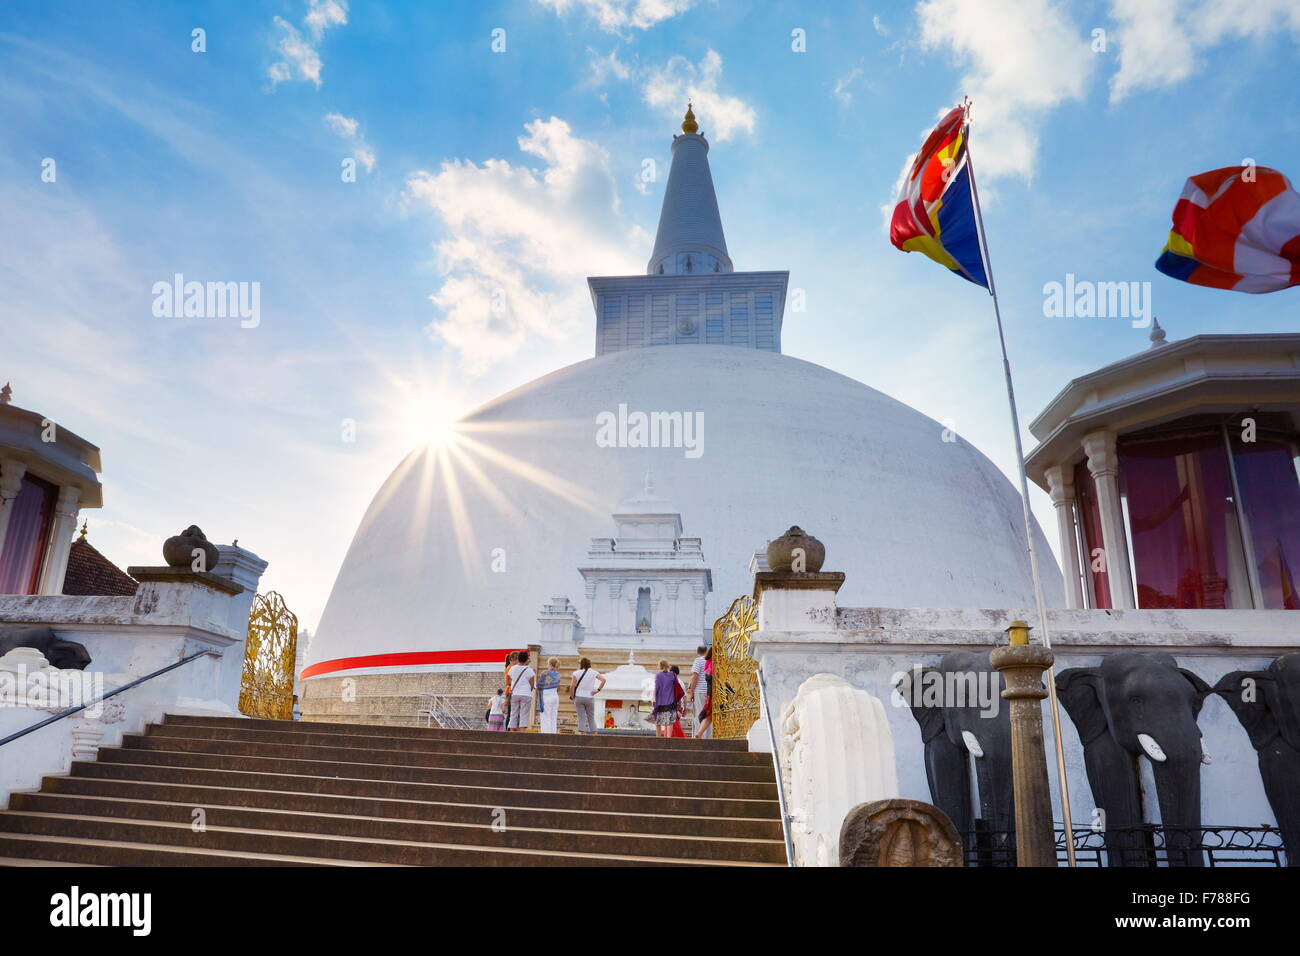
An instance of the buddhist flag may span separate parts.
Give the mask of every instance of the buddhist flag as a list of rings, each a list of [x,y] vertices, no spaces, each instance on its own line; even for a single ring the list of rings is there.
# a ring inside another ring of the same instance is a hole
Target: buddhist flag
[[[1218,169],[1189,178],[1172,214],[1173,228],[1155,268],[1170,276],[1196,285],[1253,293],[1271,292],[1300,284],[1300,196],[1282,173],[1263,167],[1248,165]]]
[[[975,284],[988,288],[988,281],[980,248],[967,156],[968,134],[967,107],[961,105],[948,113],[926,140],[917,155],[905,180],[893,213],[890,234],[892,244],[905,252],[918,251]]]

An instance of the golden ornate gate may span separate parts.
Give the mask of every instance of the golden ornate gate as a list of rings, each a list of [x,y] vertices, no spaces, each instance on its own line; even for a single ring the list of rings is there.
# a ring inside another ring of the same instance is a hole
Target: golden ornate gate
[[[751,637],[758,629],[758,603],[752,597],[742,596],[733,601],[727,613],[715,622],[713,628],[713,737],[718,738],[743,738],[759,716],[761,704],[756,662],[751,658],[749,646]]]
[[[257,595],[252,606],[249,619],[239,705],[240,712],[251,717],[292,720],[294,677],[298,623],[296,615],[289,611],[278,592],[271,591],[264,595]]]

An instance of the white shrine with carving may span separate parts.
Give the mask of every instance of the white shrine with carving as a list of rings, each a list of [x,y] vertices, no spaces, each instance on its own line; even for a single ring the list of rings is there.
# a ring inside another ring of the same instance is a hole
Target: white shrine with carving
[[[579,569],[585,583],[584,643],[600,647],[650,647],[667,650],[693,650],[711,630],[706,614],[706,599],[712,588],[712,576],[702,550],[701,539],[684,536],[681,516],[669,501],[656,495],[648,477],[643,493],[621,503],[613,516],[617,531],[614,537],[592,538],[587,562]]]

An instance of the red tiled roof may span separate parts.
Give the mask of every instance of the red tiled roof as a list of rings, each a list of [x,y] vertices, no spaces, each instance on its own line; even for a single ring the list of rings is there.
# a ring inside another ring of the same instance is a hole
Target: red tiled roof
[[[63,589],[64,595],[105,595],[130,596],[136,593],[138,582],[116,566],[83,538],[79,538],[71,545]]]

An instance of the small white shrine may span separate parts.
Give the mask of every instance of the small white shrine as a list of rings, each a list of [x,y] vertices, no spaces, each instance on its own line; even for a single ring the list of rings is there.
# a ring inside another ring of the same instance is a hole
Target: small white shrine
[[[595,695],[595,721],[597,728],[653,732],[654,726],[650,718],[653,712],[654,673],[635,661],[635,650],[629,650],[627,663],[605,674],[606,683]],[[613,716],[613,727],[606,728],[606,712]]]
[[[712,577],[698,538],[684,537],[681,516],[667,499],[656,496],[648,475],[642,493],[621,503],[613,516],[617,531],[615,538],[592,538],[587,563],[578,569],[585,583],[586,612],[583,642],[590,646],[693,650],[709,633],[710,622],[706,622],[706,599],[712,588]]]

